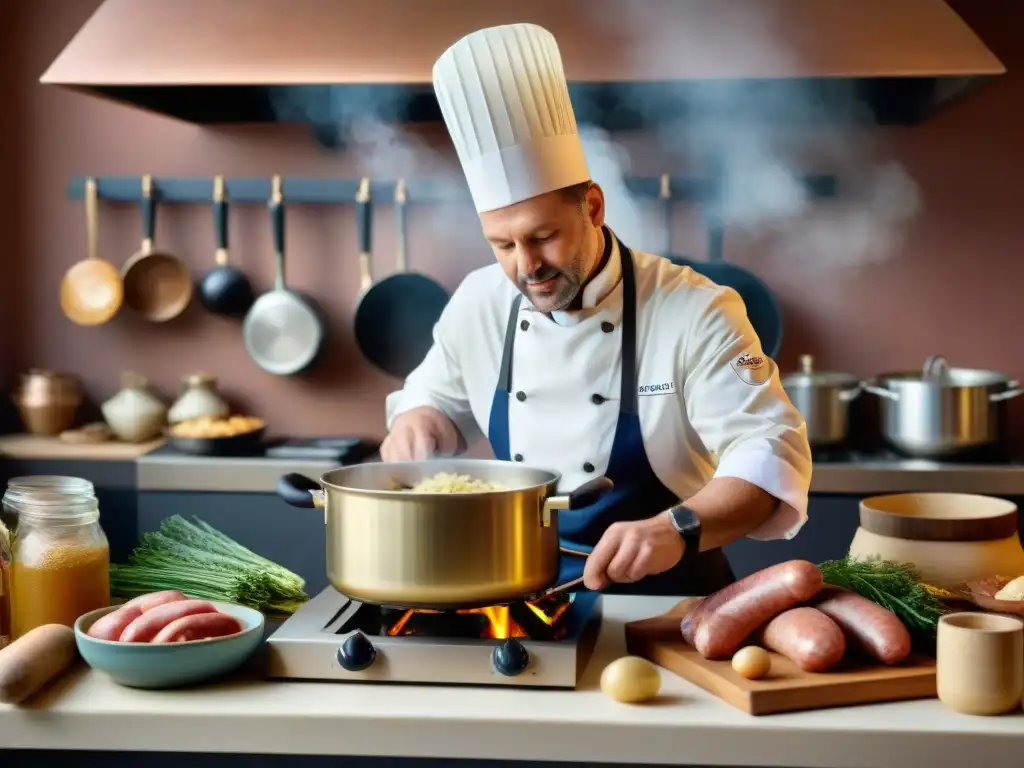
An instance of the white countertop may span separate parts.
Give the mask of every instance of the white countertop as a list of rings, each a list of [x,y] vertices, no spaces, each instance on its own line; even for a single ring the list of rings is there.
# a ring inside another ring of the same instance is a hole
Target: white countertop
[[[952,714],[936,700],[867,706],[758,717],[745,715],[665,670],[660,700],[646,705],[623,705],[607,699],[598,688],[599,673],[608,662],[625,653],[623,622],[664,613],[677,601],[673,598],[604,597],[602,629],[595,654],[576,690],[545,691],[502,688],[282,682],[245,679],[184,691],[146,692],[122,688],[86,668],[68,674],[21,709],[0,705],[0,748],[109,750],[270,754],[309,754],[748,766],[849,768],[926,765],[933,768],[973,765],[983,749],[987,766],[1018,766],[1024,753],[1024,712],[993,719]]]

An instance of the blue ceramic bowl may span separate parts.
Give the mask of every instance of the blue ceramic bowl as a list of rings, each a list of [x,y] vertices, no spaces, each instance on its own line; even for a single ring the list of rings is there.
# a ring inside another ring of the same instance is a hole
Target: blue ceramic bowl
[[[264,618],[260,612],[243,606],[216,601],[209,601],[221,611],[233,615],[241,621],[244,630],[232,636],[168,644],[123,643],[90,637],[86,633],[95,621],[120,607],[115,605],[86,613],[77,619],[74,628],[79,653],[89,666],[106,674],[117,683],[132,688],[155,689],[173,688],[201,683],[231,672],[241,666],[261,644],[263,638]]]

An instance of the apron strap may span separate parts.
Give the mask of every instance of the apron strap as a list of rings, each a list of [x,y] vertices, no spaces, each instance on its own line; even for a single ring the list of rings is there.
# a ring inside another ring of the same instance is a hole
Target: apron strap
[[[512,303],[507,324],[498,383],[498,389],[507,393],[511,393],[511,386],[512,364],[514,343],[519,312],[523,297],[521,293],[515,297]]]
[[[620,252],[623,286],[623,306],[622,323],[620,397],[620,413],[638,414],[637,323],[636,294],[632,251],[616,238]],[[605,228],[606,236],[612,234]]]

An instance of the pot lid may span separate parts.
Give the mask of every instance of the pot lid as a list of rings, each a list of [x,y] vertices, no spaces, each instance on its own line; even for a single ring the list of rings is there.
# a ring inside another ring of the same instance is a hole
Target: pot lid
[[[917,371],[908,371],[883,374],[879,379],[886,384],[898,385],[902,383],[922,383],[952,387],[984,387],[1011,384],[1011,378],[994,370],[950,367],[944,357],[933,356],[926,359],[921,369]]]
[[[859,379],[851,374],[831,371],[814,371],[813,356],[808,354],[800,355],[800,369],[796,372],[786,375],[783,379],[783,386],[846,386],[858,384]]]

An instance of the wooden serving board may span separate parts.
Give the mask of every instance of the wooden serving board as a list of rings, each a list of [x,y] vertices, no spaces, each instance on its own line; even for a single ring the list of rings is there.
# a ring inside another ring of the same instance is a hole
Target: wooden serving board
[[[763,715],[813,709],[935,697],[937,693],[935,662],[924,657],[912,657],[902,664],[890,667],[845,661],[833,671],[826,673],[807,673],[786,658],[772,652],[772,666],[768,676],[759,680],[747,680],[733,671],[730,661],[708,661],[681,638],[680,621],[697,599],[689,599],[681,602],[665,615],[627,623],[625,629],[627,649],[630,654],[643,657],[717,696],[729,704],[751,715]]]

